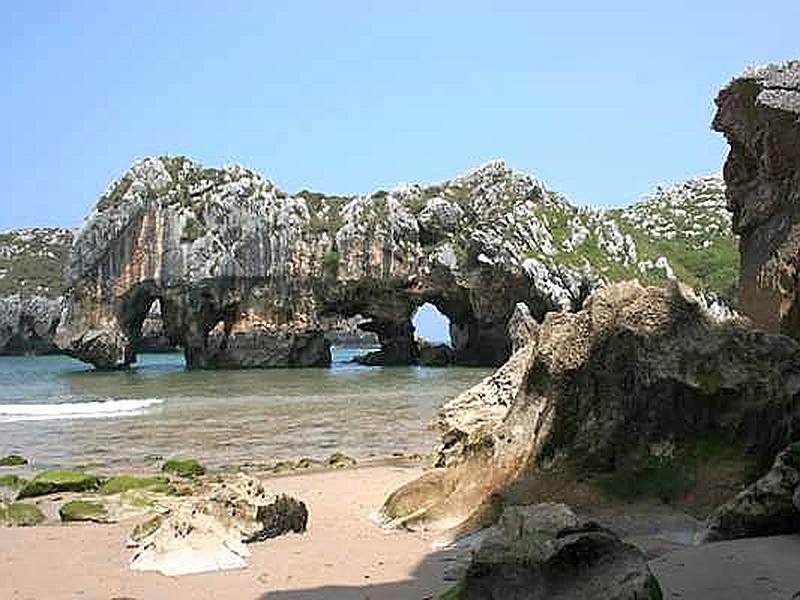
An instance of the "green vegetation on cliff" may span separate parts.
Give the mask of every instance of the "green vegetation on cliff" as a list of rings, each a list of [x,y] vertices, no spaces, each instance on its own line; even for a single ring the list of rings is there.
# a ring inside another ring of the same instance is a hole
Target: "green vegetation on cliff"
[[[55,229],[37,228],[35,229],[24,229],[0,233],[0,296],[19,294],[26,296],[40,295],[48,297],[57,297],[62,293],[64,286],[64,269],[68,261],[73,235],[71,231],[66,229]]]

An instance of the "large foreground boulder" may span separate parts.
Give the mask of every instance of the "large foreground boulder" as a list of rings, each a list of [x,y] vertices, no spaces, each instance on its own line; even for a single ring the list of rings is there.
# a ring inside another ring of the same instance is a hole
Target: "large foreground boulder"
[[[245,567],[249,553],[246,543],[261,541],[290,532],[300,533],[306,530],[308,512],[304,503],[289,497],[268,492],[259,480],[239,473],[236,478],[217,484],[195,497],[191,497],[171,508],[167,514],[157,517],[135,531],[134,543],[137,548],[131,562],[131,569],[142,571],[157,571],[166,575],[179,575]]]
[[[707,465],[711,451],[726,449],[737,458],[767,465],[800,429],[800,345],[790,338],[751,330],[732,322],[717,322],[688,289],[678,283],[661,289],[627,282],[596,291],[579,313],[549,313],[533,341],[513,355],[507,364],[483,382],[444,406],[436,422],[443,439],[436,451],[436,468],[391,494],[382,509],[387,521],[411,527],[448,528],[462,524],[479,513],[495,514],[499,505],[534,489],[542,471],[560,467],[580,478],[627,475],[621,486],[641,486],[653,477],[653,490],[665,496],[684,493],[691,487],[695,464]]]
[[[749,69],[721,91],[716,101],[718,109],[712,127],[724,134],[731,148],[724,169],[728,205],[733,213],[733,228],[740,236],[741,270],[738,309],[753,319],[757,325],[769,331],[800,337],[800,282],[797,264],[800,253],[800,61]]]
[[[622,541],[613,533],[593,523],[579,524],[574,514],[564,505],[538,505],[530,507],[509,507],[480,543],[462,582],[449,595],[460,600],[602,600],[654,600],[661,597],[659,585],[649,570],[644,555],[635,547]]]
[[[761,478],[715,511],[709,518],[707,524],[708,531],[703,536],[703,541],[715,541],[736,538],[785,534],[800,531],[800,442],[796,442],[778,454],[771,469]]]

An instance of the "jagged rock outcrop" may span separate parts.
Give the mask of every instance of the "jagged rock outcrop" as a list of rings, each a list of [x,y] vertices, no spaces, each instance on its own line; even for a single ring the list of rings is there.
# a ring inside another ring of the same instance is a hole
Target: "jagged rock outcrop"
[[[718,322],[687,288],[676,283],[664,288],[642,286],[630,281],[596,291],[579,313],[548,313],[531,343],[516,352],[507,364],[486,380],[444,406],[435,424],[444,434],[435,455],[436,468],[391,494],[382,510],[388,521],[412,527],[450,528],[469,521],[480,512],[494,513],[506,496],[536,485],[538,472],[560,465],[584,476],[613,474],[631,464],[643,464],[643,470],[628,475],[632,478],[665,471],[678,478],[687,472],[698,448],[712,443],[763,462],[769,460],[800,431],[800,345],[790,338],[747,329],[734,321]]]
[[[733,226],[741,241],[741,276],[739,309],[761,327],[769,331],[800,337],[800,283],[798,279],[798,257],[800,253],[800,107],[800,60],[782,64],[749,69],[721,91],[717,99],[717,111],[712,127],[725,135],[730,147],[724,170],[729,208],[733,214]]]
[[[709,518],[707,524],[707,531],[703,537],[703,541],[715,541],[745,537],[773,535],[792,533],[800,531],[800,442],[795,442],[780,453],[767,473],[728,502],[718,508]]]
[[[382,350],[371,358],[383,364],[409,364],[420,358],[411,318],[418,307],[428,301],[449,318],[456,364],[501,364],[512,351],[506,325],[518,302],[525,302],[534,320],[553,310],[578,310],[592,289],[631,274],[658,280],[678,274],[708,284],[666,250],[678,246],[665,228],[663,241],[643,243],[653,226],[636,221],[642,210],[602,212],[576,208],[529,176],[513,172],[500,162],[490,163],[459,178],[432,186],[407,185],[361,197],[344,198],[304,192],[291,196],[242,166],[208,170],[182,157],[144,158],[108,189],[76,238],[68,271],[69,299],[62,316],[57,342],[66,352],[106,369],[131,364],[147,312],[156,299],[161,305],[166,337],[184,349],[189,367],[325,365],[331,360],[325,335],[343,320],[359,315],[367,319],[359,328],[377,334]],[[685,219],[679,194],[667,191],[663,219]],[[688,195],[708,192],[712,203],[723,196],[717,183],[698,183]],[[704,248],[733,242],[695,239]],[[717,205],[702,214],[719,212]]]
[[[38,228],[0,233],[0,355],[33,354],[44,354],[58,351],[53,341],[62,308],[63,270],[66,263],[73,234],[70,230]]]

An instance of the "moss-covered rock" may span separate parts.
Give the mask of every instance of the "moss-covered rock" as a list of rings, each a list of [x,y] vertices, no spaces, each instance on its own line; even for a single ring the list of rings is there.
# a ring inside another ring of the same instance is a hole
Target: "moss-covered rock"
[[[192,478],[204,475],[206,471],[204,467],[197,460],[191,459],[181,460],[173,459],[165,462],[162,466],[162,472],[185,478]]]
[[[15,474],[8,474],[0,476],[0,487],[2,487],[14,489],[18,489],[24,486],[27,482],[27,480]]]
[[[98,492],[103,495],[108,495],[126,492],[132,490],[140,490],[144,489],[155,492],[169,493],[173,488],[166,477],[150,477],[148,478],[125,475],[121,475],[110,478],[99,487]]]
[[[342,453],[338,452],[331,455],[327,461],[327,466],[334,468],[340,468],[352,466],[356,465],[357,461],[353,458]]]
[[[10,454],[0,458],[0,467],[19,466],[28,464],[28,460],[24,457],[20,455],[14,454]]]
[[[18,495],[18,499],[40,496],[60,492],[77,492],[94,491],[98,489],[101,483],[100,478],[94,475],[80,472],[55,470],[43,472],[37,475],[23,486]]]
[[[71,501],[63,505],[59,510],[60,519],[64,522],[83,522],[87,521],[92,522],[103,523],[108,522],[108,512],[105,506],[99,503],[85,500]]]
[[[44,522],[45,518],[44,514],[35,505],[18,502],[11,503],[0,501],[0,523],[9,526],[34,526]]]

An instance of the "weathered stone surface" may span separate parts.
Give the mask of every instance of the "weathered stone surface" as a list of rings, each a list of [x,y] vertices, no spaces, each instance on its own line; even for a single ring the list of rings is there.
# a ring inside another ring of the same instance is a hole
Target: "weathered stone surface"
[[[717,99],[717,111],[712,128],[723,133],[731,147],[724,169],[729,209],[733,212],[733,228],[740,235],[741,265],[741,280],[738,308],[759,326],[769,331],[800,337],[800,313],[798,271],[798,258],[800,252],[800,106],[800,61],[749,69],[721,91]]]
[[[705,541],[714,541],[747,537],[775,535],[800,531],[800,507],[798,501],[800,490],[800,442],[796,442],[777,455],[770,470],[761,478],[728,502],[717,509],[709,518],[707,524],[708,531],[701,537]]]
[[[665,192],[651,201],[665,204],[659,227],[640,226],[649,198],[627,212],[602,213],[578,209],[534,179],[494,162],[437,186],[406,185],[364,197],[341,198],[306,192],[291,196],[242,166],[208,170],[180,156],[142,159],[107,190],[74,242],[67,280],[70,290],[56,339],[66,352],[103,368],[121,368],[133,362],[148,312],[155,301],[160,304],[166,340],[184,349],[188,367],[313,366],[330,362],[326,333],[348,318],[362,316],[361,329],[377,335],[382,351],[366,360],[375,364],[411,364],[419,358],[411,317],[419,306],[429,301],[450,319],[455,363],[500,365],[512,351],[506,327],[516,304],[524,301],[537,321],[551,310],[578,310],[592,289],[622,276],[635,275],[658,280],[672,274],[670,258],[637,250],[636,240],[655,230],[670,240],[675,230],[693,235],[679,241],[703,253],[720,240],[695,239],[696,216],[720,213],[717,204],[692,213],[691,224],[681,202],[710,190],[710,200],[721,198],[721,187],[702,183],[680,193]],[[712,285],[675,263],[695,284]]]
[[[209,571],[244,567],[250,553],[245,543],[260,541],[290,532],[301,533],[306,529],[308,513],[304,504],[298,500],[269,493],[258,479],[240,474],[232,479],[212,486],[197,496],[186,498],[157,519],[151,521],[148,526],[138,528],[132,536],[137,548],[131,562],[132,570],[158,571],[166,575],[179,575]]]
[[[452,365],[455,359],[455,354],[448,344],[437,344],[428,342],[425,340],[417,340],[419,355],[416,363],[422,366],[437,367],[444,367]]]
[[[535,342],[538,334],[538,323],[530,313],[530,311],[525,303],[517,303],[508,324],[508,332],[512,347],[512,352],[515,352],[531,343]]]
[[[0,297],[0,354],[8,355],[45,354],[59,351],[52,341],[59,321],[62,308],[62,300],[58,298],[49,298],[41,296],[24,297],[19,295]]]
[[[755,331],[713,318],[687,288],[675,283],[665,288],[647,287],[632,282],[612,285],[594,293],[580,313],[549,313],[539,328],[537,341],[522,348],[497,373],[444,406],[435,425],[444,433],[434,456],[438,467],[396,491],[387,500],[382,510],[389,521],[413,527],[450,528],[463,523],[482,510],[494,510],[511,488],[523,489],[520,483],[535,485],[538,470],[561,463],[586,475],[613,474],[629,457],[641,454],[661,463],[676,459],[680,450],[707,439],[736,448],[761,461],[769,460],[790,441],[800,424],[800,344],[787,337]],[[661,448],[671,447],[676,452],[661,452]]]
[[[642,552],[632,545],[622,542],[615,534],[592,523],[557,526],[562,522],[576,519],[568,510],[558,512],[555,519],[546,518],[539,524],[536,518],[520,523],[519,515],[507,520],[502,518],[497,527],[486,536],[476,552],[464,578],[454,594],[459,600],[515,599],[520,600],[582,599],[647,600],[661,598],[658,583],[650,572]]]

